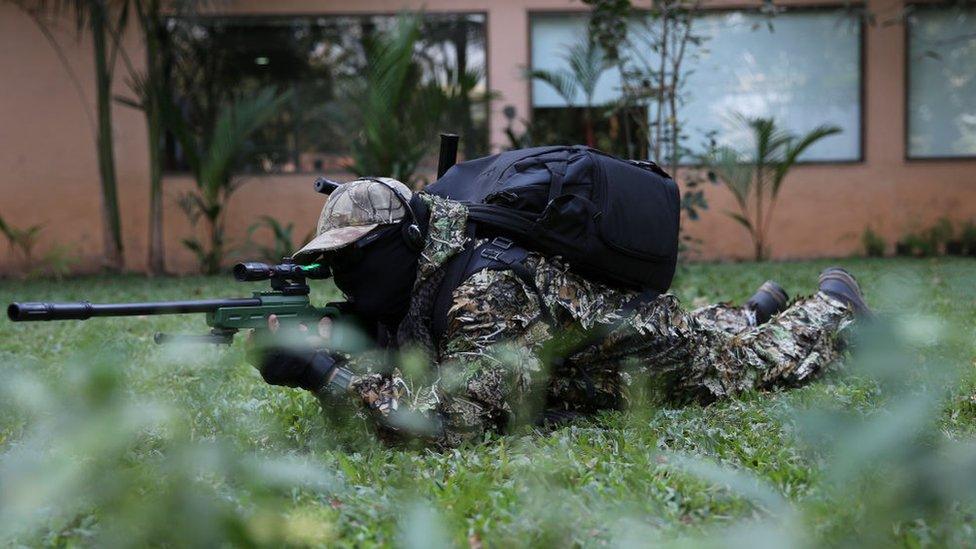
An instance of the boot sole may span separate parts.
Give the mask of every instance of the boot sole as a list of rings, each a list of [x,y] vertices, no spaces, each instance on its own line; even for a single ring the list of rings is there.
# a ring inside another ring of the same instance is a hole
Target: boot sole
[[[828,280],[835,280],[840,282],[852,289],[855,295],[852,303],[849,303],[858,314],[869,317],[873,315],[865,300],[860,286],[855,277],[845,269],[838,267],[832,267],[823,271],[818,278],[818,288],[822,287],[824,282]],[[836,296],[829,292],[824,292],[830,295],[845,302],[851,301],[851,298],[846,296]]]
[[[763,292],[771,296],[778,305],[777,312],[779,312],[785,309],[789,302],[789,297],[786,291],[777,283],[771,280],[767,280],[761,285],[756,293]]]

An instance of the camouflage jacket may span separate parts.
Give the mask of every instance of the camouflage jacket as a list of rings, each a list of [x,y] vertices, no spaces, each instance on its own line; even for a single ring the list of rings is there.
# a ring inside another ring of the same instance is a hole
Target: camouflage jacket
[[[347,367],[358,374],[350,388],[386,437],[418,436],[447,447],[505,428],[511,421],[533,421],[544,408],[586,413],[625,405],[628,386],[636,376],[651,371],[670,380],[677,394],[694,398],[714,398],[759,386],[790,383],[815,375],[833,355],[830,337],[816,338],[798,347],[789,328],[771,333],[770,338],[744,347],[711,319],[715,314],[685,314],[672,295],[662,295],[622,314],[636,294],[595,283],[572,273],[561,260],[531,253],[524,263],[534,275],[535,289],[510,270],[484,270],[473,275],[454,290],[445,334],[435,346],[430,337],[432,301],[443,280],[444,266],[467,245],[467,207],[457,202],[421,193],[430,213],[429,229],[408,316],[399,329],[399,355],[392,360],[388,353],[366,353],[352,358]],[[819,299],[803,317],[843,314],[842,306]],[[815,366],[800,367],[811,351],[820,351]]]

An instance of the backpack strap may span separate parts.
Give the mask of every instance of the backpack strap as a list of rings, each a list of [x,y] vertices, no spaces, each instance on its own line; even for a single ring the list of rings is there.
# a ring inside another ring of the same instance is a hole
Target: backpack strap
[[[563,185],[563,181],[566,173],[568,161],[570,155],[568,151],[562,158],[546,162],[545,167],[550,173],[550,184],[547,204],[551,202],[562,194]]]
[[[535,283],[534,274],[524,263],[529,253],[526,249],[516,245],[512,240],[504,237],[497,237],[479,246],[470,245],[447,264],[443,281],[435,299],[431,319],[432,328],[431,333],[435,349],[440,349],[440,344],[447,329],[448,314],[453,301],[453,291],[476,273],[485,270],[510,270],[537,295],[544,319],[548,321],[550,317],[541,293]]]

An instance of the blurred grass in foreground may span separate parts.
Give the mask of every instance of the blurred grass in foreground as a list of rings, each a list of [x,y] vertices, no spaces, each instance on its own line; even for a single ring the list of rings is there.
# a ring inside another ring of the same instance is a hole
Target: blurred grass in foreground
[[[866,288],[869,300],[893,320],[860,335],[860,352],[837,373],[809,387],[777,394],[751,394],[707,407],[664,408],[652,393],[630,412],[612,413],[547,434],[523,430],[480,446],[444,453],[383,448],[370,440],[361,424],[339,426],[322,421],[317,402],[302,392],[266,386],[242,358],[242,341],[228,348],[161,349],[150,342],[153,332],[203,333],[203,317],[160,317],[17,325],[0,321],[0,451],[0,540],[3,544],[122,546],[146,545],[407,545],[650,545],[972,545],[975,541],[973,496],[976,492],[976,374],[976,264],[972,260],[845,260]],[[0,282],[0,299],[116,301],[244,296],[252,287],[222,278],[147,279],[122,277],[53,282]],[[679,273],[674,289],[687,302],[746,298],[764,278],[775,278],[795,295],[812,291],[823,262],[688,266]],[[331,293],[325,284],[317,298]]]

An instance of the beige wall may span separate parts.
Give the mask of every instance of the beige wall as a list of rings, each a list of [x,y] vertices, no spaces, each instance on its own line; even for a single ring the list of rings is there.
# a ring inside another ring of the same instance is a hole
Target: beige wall
[[[867,26],[865,41],[865,161],[852,164],[798,166],[783,191],[773,224],[771,245],[775,258],[848,255],[860,251],[859,236],[866,225],[871,224],[891,242],[906,231],[926,227],[943,215],[959,221],[976,216],[976,161],[905,161],[904,156],[904,28],[899,24]],[[49,44],[28,18],[6,3],[0,5],[0,213],[14,226],[44,223],[39,253],[55,245],[68,246],[80,256],[79,270],[96,269],[102,242],[98,178],[92,122],[94,91],[88,37],[78,39],[69,21],[55,33],[84,92],[82,99]],[[493,144],[504,144],[502,107],[511,104],[523,115],[529,112],[529,84],[519,75],[529,59],[527,30],[529,11],[582,9],[580,3],[561,0],[432,0],[398,3],[370,0],[356,2],[292,1],[272,2],[238,1],[223,5],[223,10],[244,13],[394,12],[403,7],[424,7],[429,11],[472,11],[488,13],[488,85],[502,96],[493,106],[490,126]],[[114,108],[115,139],[127,267],[138,271],[145,267],[148,199],[147,145],[142,114],[118,105]],[[313,227],[322,199],[310,191],[310,175],[251,177],[231,202],[228,221],[242,239],[250,218],[263,214],[296,221],[298,235]],[[700,221],[688,223],[689,232],[703,241],[700,258],[747,258],[751,248],[743,230],[721,213],[732,206],[726,190],[711,186],[706,190],[711,206]],[[185,177],[169,177],[165,182],[167,261],[171,271],[186,271],[194,268],[192,257],[178,244],[191,230],[175,200],[192,183]],[[126,46],[136,64],[142,60],[137,36],[128,36]],[[14,267],[10,254],[0,254],[0,271]],[[116,93],[126,94],[124,71],[120,69]],[[886,2],[873,7],[890,14],[894,5]]]

